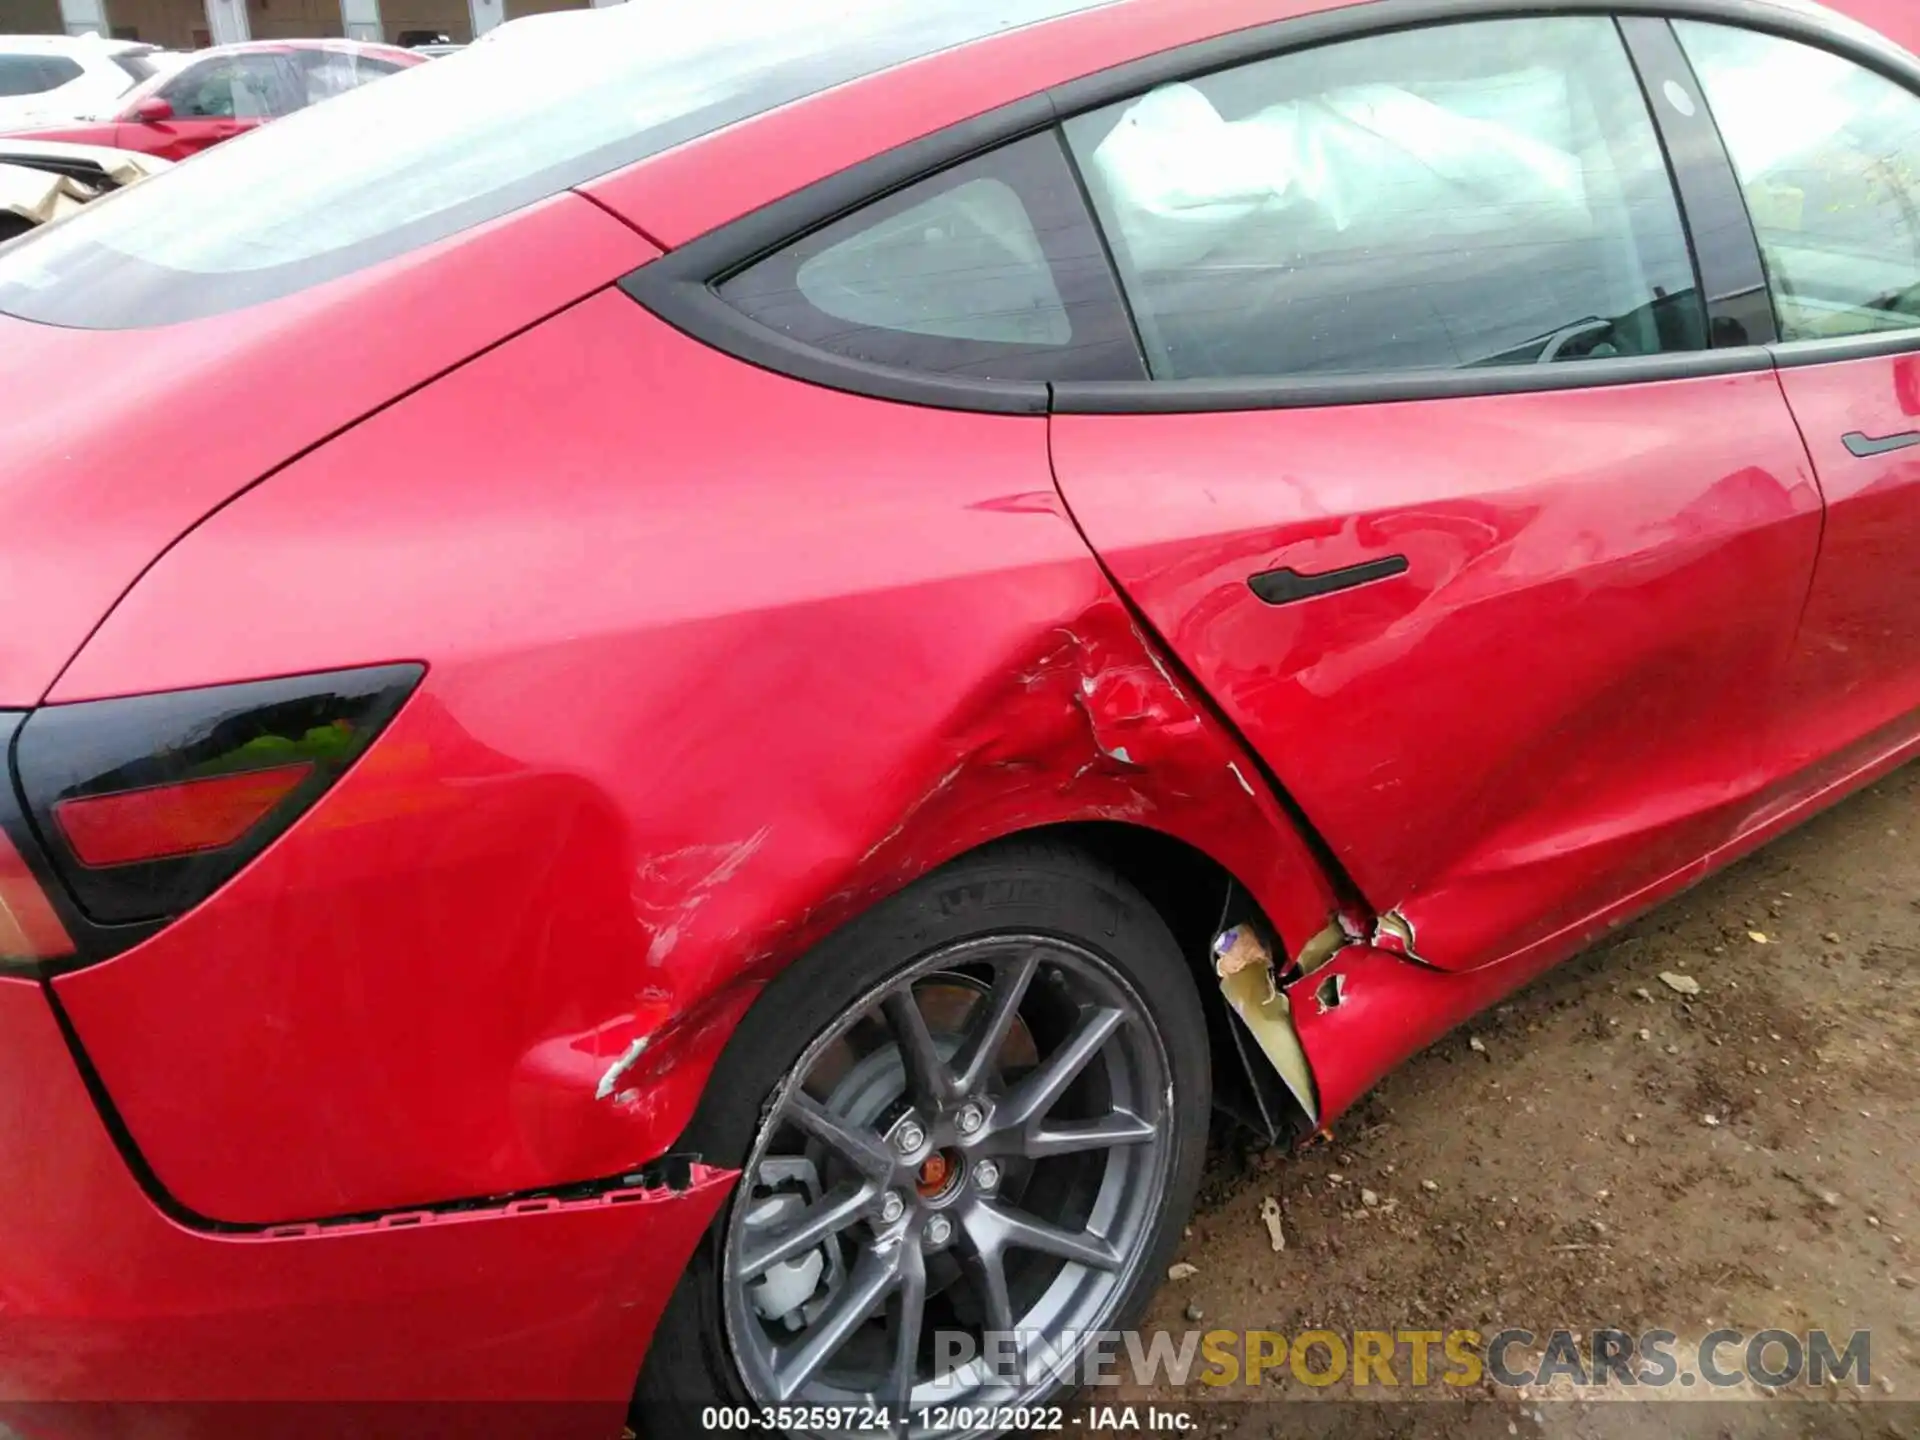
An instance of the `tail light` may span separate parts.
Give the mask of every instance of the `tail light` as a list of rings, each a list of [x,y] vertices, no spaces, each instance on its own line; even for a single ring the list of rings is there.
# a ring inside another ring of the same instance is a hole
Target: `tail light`
[[[27,857],[37,855],[30,829],[12,797],[11,787],[0,783],[0,974],[23,969],[35,969],[45,963],[60,960],[73,954],[75,946],[48,893],[44,876],[37,873]],[[16,713],[0,714],[0,751],[10,747],[24,717]]]
[[[0,853],[0,966],[97,959],[131,944],[212,893],[307,810],[365,750],[414,688],[423,672],[418,665],[395,665],[45,708],[10,722],[13,766],[25,814],[0,803],[0,838],[15,842]]]

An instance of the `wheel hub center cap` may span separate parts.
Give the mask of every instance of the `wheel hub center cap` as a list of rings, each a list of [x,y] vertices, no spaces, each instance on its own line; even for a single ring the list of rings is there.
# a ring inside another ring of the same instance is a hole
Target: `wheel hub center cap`
[[[930,1154],[919,1167],[916,1178],[916,1187],[921,1197],[931,1200],[945,1197],[959,1185],[963,1166],[957,1155],[945,1150],[937,1150]]]

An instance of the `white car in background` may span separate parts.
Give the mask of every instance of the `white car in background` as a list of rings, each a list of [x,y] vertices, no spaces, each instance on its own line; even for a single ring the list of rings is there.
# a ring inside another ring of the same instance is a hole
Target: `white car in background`
[[[0,130],[70,123],[109,111],[118,97],[160,71],[150,58],[158,48],[149,44],[109,40],[88,36],[0,36]]]

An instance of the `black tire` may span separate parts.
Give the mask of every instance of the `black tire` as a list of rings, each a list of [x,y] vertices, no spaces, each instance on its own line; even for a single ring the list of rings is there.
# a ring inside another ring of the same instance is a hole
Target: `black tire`
[[[1005,931],[1051,934],[1092,950],[1111,964],[1137,991],[1159,1034],[1173,1079],[1174,1161],[1145,1258],[1114,1319],[1116,1329],[1135,1324],[1165,1273],[1190,1212],[1203,1167],[1210,1109],[1210,1069],[1204,1016],[1191,972],[1164,920],[1129,882],[1079,852],[1055,843],[1011,842],[956,861],[878,906],[798,961],[775,981],[749,1011],[716,1067],[697,1113],[676,1148],[731,1168],[745,1165],[770,1096],[813,1041],[862,996],[936,948]],[[633,1421],[646,1440],[673,1440],[704,1433],[700,1413],[708,1406],[750,1404],[727,1341],[719,1276],[731,1204],[702,1239],[663,1314],[637,1387]]]

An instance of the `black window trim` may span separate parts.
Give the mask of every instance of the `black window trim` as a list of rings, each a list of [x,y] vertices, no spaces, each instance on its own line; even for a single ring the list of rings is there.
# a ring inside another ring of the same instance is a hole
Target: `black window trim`
[[[1044,389],[1057,370],[1071,370],[1073,378],[1143,380],[1149,376],[1134,324],[1103,236],[1086,202],[1075,165],[1058,128],[1049,126],[918,178],[910,184],[868,198],[844,218],[863,228],[945,195],[950,181],[972,165],[976,179],[991,176],[1009,185],[1031,221],[1045,231],[1049,219],[1072,225],[1091,239],[1089,277],[1083,280],[1058,270],[1060,236],[1037,233],[1033,237],[1051,267],[1063,313],[1074,317],[1073,345],[1092,345],[1075,363],[1062,360],[1060,345],[1042,342],[1003,342],[860,326],[887,333],[928,355],[944,353],[952,368],[867,353],[858,363],[892,373],[924,374],[936,379],[964,379]],[[732,282],[759,269],[803,263],[815,242],[825,240],[832,249],[835,220],[787,239],[752,260],[708,282],[721,303],[744,312],[748,327],[772,329],[754,316],[752,304],[728,293]],[[1064,186],[1047,194],[1033,170],[1050,165]],[[795,347],[817,349],[818,341],[776,330]],[[826,315],[837,330],[855,322],[842,315]],[[999,364],[1015,354],[1019,359],[997,374],[986,366]],[[1033,148],[1010,166],[1000,162],[1024,148]],[[786,282],[798,292],[797,271]]]
[[[1669,175],[1692,255],[1708,325],[1710,348],[1718,348],[1727,334],[1734,345],[1770,345],[1779,339],[1777,317],[1751,216],[1715,116],[1669,20],[1657,16],[1618,16],[1616,22],[1668,161]],[[1738,237],[1724,252],[1708,252],[1698,237],[1719,227]],[[1680,114],[1666,95],[1668,85],[1678,86],[1695,105],[1692,116]]]
[[[753,364],[823,386],[913,404],[993,413],[1045,415],[1049,408],[1049,386],[1043,382],[992,381],[903,370],[824,352],[757,323],[718,297],[715,287],[765,256],[846,215],[972,157],[1053,127],[1055,116],[1049,97],[1041,94],[985,114],[880,155],[786,197],[676,249],[622,278],[619,286],[658,317],[695,338]]]
[[[1756,0],[1370,0],[1214,37],[1101,71],[977,116],[857,164],[686,243],[622,278],[620,288],[667,324],[744,361],[823,387],[904,403],[984,413],[1177,413],[1288,408],[1553,391],[1762,371],[1769,368],[1920,350],[1920,330],[1833,340],[1744,345],[1552,366],[1525,366],[1338,376],[1047,383],[986,381],[882,366],[820,351],[759,324],[719,299],[713,287],[778,248],[885,196],[979,154],[1163,84],[1318,46],[1431,25],[1489,19],[1570,16],[1685,18],[1733,25],[1827,50],[1920,94],[1920,60],[1859,26],[1835,27],[1816,14]],[[1649,110],[1671,161],[1679,164],[1661,105],[1648,95]],[[1632,27],[1622,27],[1623,38],[1638,70]],[[1684,227],[1687,196],[1675,174]],[[1699,255],[1689,229],[1686,239],[1698,267]]]

